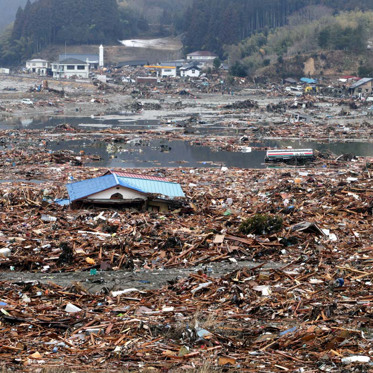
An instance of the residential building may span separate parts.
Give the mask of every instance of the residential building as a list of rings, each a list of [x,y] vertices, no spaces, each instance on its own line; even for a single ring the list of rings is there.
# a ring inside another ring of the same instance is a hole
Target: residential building
[[[96,69],[99,67],[100,61],[100,55],[98,54],[65,54],[67,53],[59,55],[58,61],[61,62],[69,59],[73,59],[81,61],[83,61],[88,64],[90,69]]]
[[[199,77],[201,73],[201,68],[197,65],[194,63],[190,63],[180,68],[180,76],[183,77]]]
[[[216,55],[208,51],[197,51],[186,55],[188,56],[187,57],[187,60],[200,61],[205,62],[209,61],[212,62],[215,58],[219,57]]]
[[[82,78],[87,80],[89,77],[89,63],[84,61],[72,58],[68,58],[59,62],[52,63],[52,72],[54,78],[63,78],[68,79],[74,77]]]
[[[141,175],[123,172],[112,171],[108,171],[105,175],[95,178],[69,184],[66,186],[69,194],[70,202],[75,206],[82,204],[134,207],[141,210],[159,211],[164,212],[168,211],[169,207],[176,203],[175,198],[181,197],[185,196],[179,184],[166,180],[168,179],[153,176]]]
[[[43,59],[34,59],[26,61],[26,68],[30,73],[34,73],[39,75],[42,76],[47,76],[48,74],[48,70],[50,67],[50,65],[48,61]]]
[[[356,82],[351,85],[349,89],[350,94],[357,96],[357,95],[362,96],[368,96],[372,94],[373,92],[373,78],[362,78]]]
[[[144,67],[156,72],[157,76],[166,77],[176,77],[177,75],[177,68],[176,66],[156,65],[145,65]]]

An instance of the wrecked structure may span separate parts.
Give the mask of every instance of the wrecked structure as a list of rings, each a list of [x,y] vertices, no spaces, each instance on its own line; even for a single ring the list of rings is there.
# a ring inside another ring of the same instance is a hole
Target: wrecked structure
[[[164,212],[168,211],[170,206],[174,204],[173,198],[185,196],[179,184],[171,182],[164,178],[114,171],[108,171],[105,175],[100,177],[67,184],[67,188],[72,206],[87,204],[95,205],[135,207],[141,210],[157,211]]]

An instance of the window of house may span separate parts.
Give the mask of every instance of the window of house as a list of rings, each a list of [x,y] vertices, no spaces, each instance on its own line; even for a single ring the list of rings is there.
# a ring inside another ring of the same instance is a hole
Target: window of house
[[[73,65],[67,65],[67,70],[75,70],[75,66]]]
[[[164,69],[164,72],[171,72],[171,69]]]
[[[77,68],[79,70],[85,70],[85,65],[78,65]]]
[[[192,73],[194,74],[195,73],[195,69],[192,69]]]

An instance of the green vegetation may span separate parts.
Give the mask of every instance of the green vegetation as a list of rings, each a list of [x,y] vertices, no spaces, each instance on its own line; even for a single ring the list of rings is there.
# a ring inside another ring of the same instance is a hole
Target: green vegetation
[[[269,30],[289,24],[296,13],[301,22],[311,20],[315,16],[319,18],[326,14],[332,14],[339,11],[360,9],[361,10],[373,9],[373,4],[372,0],[289,0],[194,0],[192,5],[186,14],[185,47],[187,51],[204,49],[213,51],[222,55],[224,45],[231,45],[251,36],[254,32],[261,32],[265,33]],[[316,14],[312,9],[317,9]],[[308,8],[312,10],[309,13]]]
[[[299,22],[270,31],[258,32],[236,45],[227,46],[226,51],[233,64],[231,74],[237,76],[245,76],[252,75],[258,69],[269,65],[269,61],[277,65],[279,71],[285,76],[298,76],[302,73],[305,60],[303,56],[325,51],[340,50],[357,54],[366,54],[367,40],[373,36],[373,11],[366,12],[356,11],[342,13],[336,16],[329,15],[318,19],[314,19],[309,22]],[[287,72],[285,60],[292,56],[296,63],[297,69],[292,68]],[[360,76],[366,76],[365,69],[370,71],[371,66],[365,64],[361,67]],[[318,12],[320,9],[314,7],[313,12]]]
[[[243,221],[239,227],[240,232],[246,234],[255,234],[259,235],[268,234],[272,233],[277,232],[282,229],[283,221],[281,217],[275,216],[257,214]]]
[[[293,75],[300,74],[304,60],[300,55],[326,50],[339,50],[360,53],[365,49],[367,37],[372,37],[372,20],[373,0],[277,0],[78,0],[26,0],[16,0],[16,4],[26,4],[24,8],[18,9],[13,29],[8,29],[0,38],[0,65],[14,65],[22,62],[51,44],[94,44],[115,42],[119,39],[143,35],[154,37],[183,34],[185,51],[209,50],[218,54],[220,58],[229,57],[232,75],[241,76],[254,75],[258,68],[266,67],[271,68],[274,63],[283,74],[288,73],[286,62],[289,57],[298,55],[299,69],[289,68],[289,72]],[[364,62],[359,69],[363,72],[370,71],[371,67],[369,63]],[[355,12],[337,13],[351,10]]]
[[[129,36],[136,32],[137,28],[146,27],[146,22],[137,19],[124,7],[119,8],[116,0],[66,0],[62,2],[58,0],[39,0],[32,3],[28,1],[23,9],[18,9],[12,31],[4,34],[0,43],[0,64],[17,64],[51,44],[94,44],[115,42],[122,37]]]

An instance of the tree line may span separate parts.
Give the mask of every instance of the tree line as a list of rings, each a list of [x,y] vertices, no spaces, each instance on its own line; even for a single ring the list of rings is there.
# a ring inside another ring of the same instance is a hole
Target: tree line
[[[371,60],[371,52],[367,49],[368,41],[373,35],[373,11],[365,11],[343,12],[336,15],[331,15],[313,19],[312,14],[318,14],[325,9],[315,5],[303,12],[303,16],[311,17],[311,21],[300,22],[299,14],[297,18],[297,25],[288,25],[266,32],[257,32],[250,37],[237,44],[228,46],[225,49],[231,63],[231,74],[235,76],[254,76],[258,70],[269,65],[278,67],[278,74],[284,77],[290,76],[299,78],[302,73],[304,61],[311,55],[323,55],[324,65],[328,65],[327,56],[329,51],[344,51],[346,56],[354,56],[351,60],[359,62],[359,68],[355,71],[355,75],[366,76],[371,76],[373,72],[373,64]]]
[[[209,50],[217,53],[223,55],[223,46],[236,43],[250,36],[255,32],[272,29],[283,26],[288,23],[289,17],[295,12],[307,6],[314,5],[323,5],[335,11],[358,9],[364,10],[373,9],[373,0],[367,0],[251,0],[194,0],[193,4],[187,11],[185,15],[185,35],[184,44],[187,52],[195,50]]]
[[[136,17],[128,8],[118,7],[117,0],[38,0],[32,3],[28,0],[24,8],[19,7],[13,27],[2,36],[0,42],[0,64],[14,64],[19,63],[33,54],[39,52],[48,45],[55,44],[98,44],[115,42],[119,39],[136,34],[138,28],[147,27],[146,22]]]

